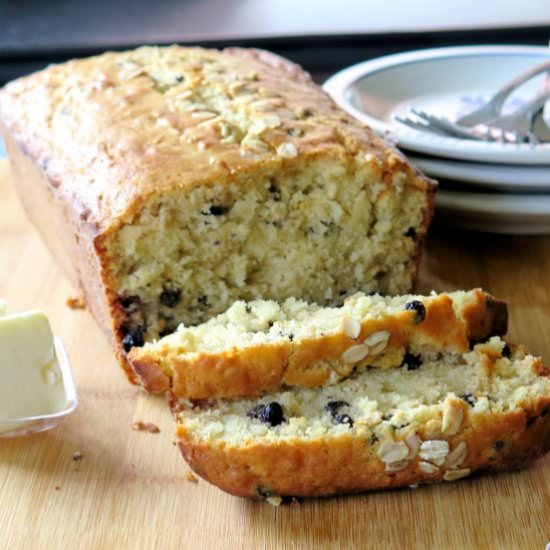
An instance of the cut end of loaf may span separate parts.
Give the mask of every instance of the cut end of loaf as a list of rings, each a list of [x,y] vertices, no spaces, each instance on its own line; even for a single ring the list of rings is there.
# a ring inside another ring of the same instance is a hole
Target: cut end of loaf
[[[477,471],[516,468],[547,452],[550,447],[550,379],[540,360],[528,355],[520,348],[514,348],[509,358],[506,343],[496,337],[462,355],[448,355],[412,371],[402,369],[372,370],[318,390],[304,389],[287,390],[250,400],[211,400],[204,402],[174,401],[181,449],[195,471],[224,490],[236,495],[257,496],[263,491],[273,495],[324,495],[459,479]],[[265,408],[280,406],[278,415]]]
[[[416,271],[419,251],[431,210],[430,196],[410,183],[406,172],[397,172],[387,181],[375,159],[361,163],[356,159],[348,163],[324,157],[290,164],[286,169],[249,178],[174,192],[150,203],[106,241],[111,279],[118,293],[114,307],[118,309],[121,339],[127,338],[128,348],[175,330],[178,324],[197,325],[226,310],[236,300],[270,299],[280,301],[294,295],[321,304],[332,304],[357,291],[397,294],[410,290]],[[138,331],[140,338],[131,338]]]

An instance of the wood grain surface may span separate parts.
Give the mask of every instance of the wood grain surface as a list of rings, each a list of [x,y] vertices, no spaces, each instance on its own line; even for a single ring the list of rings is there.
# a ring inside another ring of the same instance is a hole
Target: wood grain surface
[[[164,399],[151,397],[127,382],[99,329],[86,310],[70,310],[65,301],[74,293],[22,211],[10,182],[6,162],[0,164],[0,296],[7,298],[10,311],[40,308],[47,312],[55,331],[64,341],[74,369],[80,400],[78,410],[53,431],[22,438],[0,439],[0,549],[204,549],[215,548],[248,549],[358,548],[409,549],[516,549],[543,550],[550,539],[550,455],[527,470],[424,487],[341,498],[315,499],[279,508],[226,495],[203,481],[193,482],[187,479],[188,468],[173,445],[173,426]],[[419,291],[448,290],[481,286],[511,303],[511,340],[521,341],[550,362],[550,237],[515,238],[444,231],[436,225],[432,228],[421,272]],[[162,430],[157,434],[131,430],[134,421],[154,422]],[[82,453],[81,461],[72,460],[76,451]]]

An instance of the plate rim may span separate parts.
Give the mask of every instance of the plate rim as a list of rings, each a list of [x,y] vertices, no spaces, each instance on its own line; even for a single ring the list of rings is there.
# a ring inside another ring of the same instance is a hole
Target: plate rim
[[[550,216],[550,193],[546,194],[511,194],[491,193],[459,191],[444,189],[438,189],[436,196],[436,203],[439,197],[440,206],[447,208],[455,208],[463,212],[493,215],[505,215],[517,217],[531,217]],[[448,201],[459,201],[460,206],[455,206]],[[465,203],[469,205],[464,209]],[[441,201],[445,203],[441,206]]]
[[[407,151],[407,159],[421,170],[432,178],[456,182],[468,186],[475,186],[505,193],[528,193],[533,194],[550,193],[550,170],[544,165],[504,165],[496,163],[481,163],[466,161],[459,159],[451,159],[420,154],[412,151]],[[497,182],[496,178],[483,173],[479,176],[473,175],[476,169],[483,171],[492,170],[500,170],[505,173],[511,170],[523,173],[527,170],[534,171],[541,174],[541,181],[534,180],[520,182],[522,175],[516,176],[520,179],[503,183]],[[445,166],[456,164],[449,172]],[[462,175],[457,173],[462,170]],[[463,174],[466,168],[466,175]]]
[[[464,46],[422,49],[387,55],[357,63],[339,71],[324,81],[323,88],[339,106],[381,135],[390,135],[396,139],[398,147],[425,154],[446,158],[486,163],[550,165],[550,144],[546,144],[533,151],[533,146],[526,144],[515,145],[499,144],[496,148],[491,144],[463,140],[456,138],[435,138],[435,147],[432,139],[420,140],[410,139],[410,135],[422,135],[417,131],[397,128],[378,118],[374,117],[355,107],[347,96],[352,85],[363,78],[393,67],[430,60],[438,60],[447,58],[474,57],[484,55],[536,55],[550,58],[550,48],[541,46],[509,45],[475,45]],[[487,144],[492,148],[487,153]],[[530,154],[531,158],[524,158]],[[463,151],[464,146],[468,151]]]

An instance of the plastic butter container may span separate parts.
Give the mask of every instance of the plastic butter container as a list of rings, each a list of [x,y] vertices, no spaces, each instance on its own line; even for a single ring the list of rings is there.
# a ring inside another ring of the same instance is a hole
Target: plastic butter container
[[[34,311],[5,316],[5,302],[0,301],[0,437],[18,436],[46,430],[54,427],[64,418],[75,410],[78,403],[75,385],[67,355],[60,340],[54,336],[45,313]]]

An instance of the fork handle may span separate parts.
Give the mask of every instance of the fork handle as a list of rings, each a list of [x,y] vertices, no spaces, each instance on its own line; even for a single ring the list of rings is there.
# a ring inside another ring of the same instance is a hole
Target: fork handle
[[[534,97],[519,108],[516,112],[508,116],[515,117],[525,115],[529,113],[535,114],[538,110],[542,109],[547,101],[550,100],[550,79],[546,79],[544,84],[539,91]],[[508,117],[502,117],[504,119]]]
[[[493,96],[493,101],[494,109],[497,114],[501,111],[503,105],[508,96],[517,88],[532,78],[546,71],[550,71],[550,59],[529,69],[522,73],[506,84]]]
[[[528,131],[532,126],[534,117],[544,106],[550,99],[550,79],[548,79],[546,84],[536,96],[523,105],[513,113],[508,115],[494,118],[479,126],[498,128],[511,131],[516,130],[521,130],[521,124],[522,118],[527,117],[526,122],[528,127],[523,130]]]

